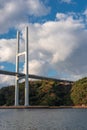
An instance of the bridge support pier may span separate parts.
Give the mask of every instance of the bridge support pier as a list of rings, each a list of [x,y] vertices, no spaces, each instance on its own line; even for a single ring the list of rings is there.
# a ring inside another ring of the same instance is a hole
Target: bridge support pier
[[[16,75],[15,82],[15,106],[18,106],[19,104],[19,79],[18,75]],[[16,72],[19,73],[19,55],[18,57],[19,51],[19,42],[20,34],[17,30],[17,38],[16,51]]]
[[[25,106],[29,106],[29,89],[28,76],[28,27],[26,27],[25,41]]]
[[[15,83],[15,106],[18,106],[19,104],[19,87],[18,80],[16,80]]]
[[[15,80],[15,106],[18,106],[19,104],[19,80],[25,78],[25,102],[25,106],[29,106],[29,90],[28,75],[28,27],[26,27],[25,33],[26,31],[25,36],[25,51],[21,53],[20,54],[19,46],[20,34],[21,33],[17,32],[17,44],[16,51],[17,49],[16,54],[16,73],[19,73],[19,56],[24,55],[25,55],[25,77],[24,76],[20,78],[17,74]]]

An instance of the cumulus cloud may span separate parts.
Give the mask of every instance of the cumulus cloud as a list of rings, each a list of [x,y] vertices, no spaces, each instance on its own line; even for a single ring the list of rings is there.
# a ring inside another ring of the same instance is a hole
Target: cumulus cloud
[[[57,13],[56,16],[57,20],[64,20],[68,18],[68,15],[63,13]]]
[[[10,63],[15,62],[15,58],[16,50],[15,52],[16,48],[16,44],[14,43],[16,43],[16,39],[1,39],[0,42],[0,62],[12,62]]]
[[[54,76],[58,78],[63,78],[75,80],[83,76],[86,76],[87,74],[86,72],[87,68],[87,63],[86,59],[87,51],[87,42],[86,44],[87,38],[87,31],[85,28],[85,24],[82,22],[81,21],[82,17],[81,19],[74,19],[74,17],[73,15],[69,13],[69,14],[58,13],[57,12],[55,21],[48,21],[42,24],[39,23],[29,24],[29,73],[34,74],[43,75],[48,76],[50,71],[51,76]],[[15,53],[13,54],[11,53],[15,51],[15,43],[14,46],[10,40],[4,41],[1,40],[0,49],[0,54],[3,58],[4,59],[1,58],[0,60],[5,61],[12,62],[14,61]],[[8,51],[8,53],[6,57],[3,55],[3,49],[5,53],[5,51],[9,48],[14,51]],[[19,27],[19,31],[20,30],[24,28],[25,24],[21,24]],[[24,29],[22,32],[22,35],[24,39]],[[25,68],[25,64],[22,71],[24,72]],[[54,73],[52,72],[56,72],[56,76]],[[22,49],[24,48],[22,44]],[[11,40],[14,41],[15,41],[15,39]]]
[[[30,32],[30,41],[29,39],[30,45],[30,63],[32,67],[33,65],[33,71],[29,71],[34,73],[34,72],[39,74],[43,73],[44,75],[43,65],[44,63],[45,67],[46,65],[47,71],[49,67],[52,71],[53,69],[57,72],[60,73],[64,72],[67,74],[69,74],[68,77],[68,79],[70,74],[73,77],[80,77],[77,75],[81,75],[79,74],[84,73],[84,77],[86,75],[85,70],[87,68],[86,63],[85,57],[86,53],[86,45],[87,37],[86,39],[87,32],[84,28],[84,24],[80,22],[82,20],[75,20],[72,15],[68,14],[62,14],[59,13],[56,15],[57,21],[50,21],[43,24],[30,24],[29,26],[31,31]],[[34,64],[36,64],[37,62],[38,60],[39,65],[35,65],[39,67],[40,69],[38,71],[34,70]],[[32,62],[33,64],[31,64]],[[43,64],[41,64],[42,62]],[[40,68],[39,66],[40,64]],[[32,68],[31,66],[30,68]]]
[[[15,78],[10,76],[4,75],[0,75],[0,87],[11,85],[15,84]]]
[[[16,26],[17,25],[21,24],[23,22],[28,21],[29,16],[33,15],[34,16],[39,17],[37,16],[42,16],[46,15],[50,12],[50,8],[49,7],[47,8],[41,0],[17,0],[13,1],[15,0],[6,0],[8,1],[2,0],[4,1],[0,2],[0,33],[4,33],[4,32],[8,31],[8,29]]]
[[[48,70],[48,68],[45,62],[43,61],[39,61],[36,59],[31,59],[33,60],[29,61],[28,65],[29,63],[29,73],[32,74],[43,75],[47,74]],[[25,69],[26,67],[24,63],[23,70],[22,72],[25,73]],[[43,69],[42,68],[44,68],[44,72]],[[45,67],[46,67],[46,68],[45,69]]]

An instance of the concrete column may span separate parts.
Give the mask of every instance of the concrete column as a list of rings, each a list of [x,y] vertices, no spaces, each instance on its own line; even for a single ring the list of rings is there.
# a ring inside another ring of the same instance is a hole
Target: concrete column
[[[25,33],[26,31],[25,36],[25,106],[29,106],[29,89],[28,76],[28,27],[26,27]]]
[[[18,84],[19,80],[18,82],[18,76],[16,74],[15,85],[15,106],[18,106],[19,104],[19,82]],[[19,49],[19,37],[20,35],[18,31],[17,32],[17,38],[16,51],[16,72],[19,73],[19,55],[18,57]]]

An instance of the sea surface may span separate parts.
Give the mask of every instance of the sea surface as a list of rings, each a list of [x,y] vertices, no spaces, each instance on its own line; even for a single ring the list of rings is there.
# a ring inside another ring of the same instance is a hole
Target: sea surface
[[[0,130],[87,130],[87,109],[0,109]]]

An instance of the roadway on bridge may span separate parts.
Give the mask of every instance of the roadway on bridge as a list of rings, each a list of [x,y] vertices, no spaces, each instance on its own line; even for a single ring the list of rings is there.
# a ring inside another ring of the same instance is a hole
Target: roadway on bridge
[[[28,77],[34,79],[47,80],[53,80],[59,82],[57,81],[62,82],[64,82],[73,83],[73,81],[66,80],[54,78],[49,77],[41,76],[30,74],[29,73]],[[12,72],[8,71],[0,70],[0,74],[13,76],[17,76],[20,77],[20,78],[25,76],[25,74],[24,73],[20,73]]]

